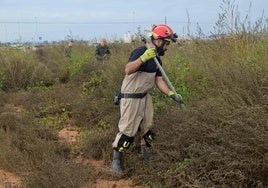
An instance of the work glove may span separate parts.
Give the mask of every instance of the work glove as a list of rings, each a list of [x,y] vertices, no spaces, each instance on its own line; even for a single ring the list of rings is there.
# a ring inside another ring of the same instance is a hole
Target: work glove
[[[155,48],[150,48],[146,50],[143,55],[140,56],[141,61],[144,63],[149,60],[155,57],[156,55],[156,53]]]
[[[168,93],[168,96],[173,99],[173,100],[179,104],[183,104],[183,103],[177,95],[176,96],[174,92],[170,90]]]

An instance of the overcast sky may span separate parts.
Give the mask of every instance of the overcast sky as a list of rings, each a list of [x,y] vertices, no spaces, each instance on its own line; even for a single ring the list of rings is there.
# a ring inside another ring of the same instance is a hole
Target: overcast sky
[[[209,35],[215,26],[219,14],[223,12],[221,6],[224,0],[138,0],[134,1],[124,0],[0,0],[0,42],[26,41],[65,40],[68,35],[75,39],[90,40],[103,37],[112,38],[123,38],[123,35],[128,32],[132,33],[137,33],[137,29],[139,25],[142,31],[153,24],[166,23],[170,25],[176,33],[180,36],[186,35],[189,31],[193,34],[197,32],[197,23],[204,34]],[[262,17],[266,18],[268,13],[268,0],[231,0],[231,3],[238,7],[241,18],[249,16],[252,23]]]

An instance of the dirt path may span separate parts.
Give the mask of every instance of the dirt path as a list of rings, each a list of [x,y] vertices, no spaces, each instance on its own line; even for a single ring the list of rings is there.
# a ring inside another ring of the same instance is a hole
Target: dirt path
[[[142,186],[134,186],[131,180],[132,179],[128,179],[108,180],[99,178],[96,181],[94,188],[145,188]],[[94,160],[90,160],[82,158],[83,157],[79,157],[76,159],[78,163],[89,164],[93,166],[96,170],[96,171],[100,171],[106,173],[111,173],[109,168],[105,165],[103,161]],[[64,128],[60,131],[59,132],[59,137],[63,139],[69,143],[72,143],[77,141],[77,137],[79,134],[80,133],[74,129],[76,128],[66,127],[68,128]],[[91,183],[89,184],[85,183],[81,188],[86,188],[91,187],[92,184]]]
[[[96,182],[94,186],[96,188],[145,188],[142,186],[134,186],[131,180],[132,179],[127,179],[109,180],[100,178],[96,180]],[[7,171],[3,170],[0,169],[0,188],[22,188],[22,183],[19,177],[14,174]],[[80,134],[75,128],[69,127],[61,129],[58,134],[60,138],[61,138],[69,143],[78,142],[77,137]],[[105,165],[103,161],[91,160],[85,159],[81,157],[78,157],[77,160],[78,163],[89,164],[93,166],[96,170],[96,171],[100,171],[104,173],[111,173],[110,168],[109,168]],[[91,183],[86,183],[80,188],[86,188],[91,187],[92,183],[90,182]]]
[[[0,188],[19,188],[23,187],[21,185],[21,181],[19,177],[12,173],[0,169]]]

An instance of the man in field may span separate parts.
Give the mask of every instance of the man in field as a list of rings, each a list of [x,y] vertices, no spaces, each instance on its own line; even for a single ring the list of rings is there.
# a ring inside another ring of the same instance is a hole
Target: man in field
[[[69,42],[67,46],[66,46],[64,50],[65,54],[65,57],[70,58],[71,58],[72,54],[72,48],[74,44],[74,41],[72,40],[70,41]]]
[[[120,176],[123,174],[122,169],[122,158],[123,154],[130,146],[133,142],[136,135],[141,136],[141,150],[144,160],[149,160],[150,155],[148,151],[151,146],[151,142],[154,138],[154,133],[150,130],[153,126],[153,109],[152,98],[148,92],[156,86],[165,94],[171,97],[179,103],[179,99],[175,97],[175,93],[170,90],[162,77],[162,73],[158,68],[154,60],[156,57],[162,67],[162,63],[160,56],[164,55],[170,43],[176,41],[177,36],[169,26],[164,24],[154,26],[152,29],[151,42],[148,46],[150,47],[142,46],[135,49],[130,55],[129,60],[125,67],[125,74],[126,74],[121,87],[121,95],[120,112],[121,116],[118,124],[119,130],[112,145],[113,147],[113,154],[112,169],[113,173]]]
[[[96,46],[95,53],[95,57],[97,60],[98,61],[102,62],[110,56],[110,50],[108,45],[107,44],[105,39],[103,39],[105,38],[101,39],[100,43]]]

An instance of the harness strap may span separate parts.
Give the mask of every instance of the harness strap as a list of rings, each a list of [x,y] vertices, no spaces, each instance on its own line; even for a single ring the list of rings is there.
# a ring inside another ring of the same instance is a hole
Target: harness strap
[[[121,93],[120,96],[122,98],[141,98],[146,97],[144,96],[148,93]]]

